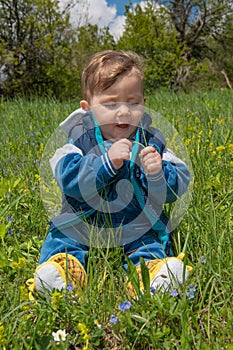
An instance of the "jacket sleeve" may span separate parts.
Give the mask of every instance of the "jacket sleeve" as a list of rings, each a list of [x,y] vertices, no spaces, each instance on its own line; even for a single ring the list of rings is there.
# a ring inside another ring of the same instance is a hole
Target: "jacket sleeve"
[[[86,202],[97,196],[100,191],[104,189],[109,182],[117,175],[118,171],[115,169],[110,160],[107,153],[100,156],[94,154],[90,154],[83,156],[82,152],[79,148],[72,144],[66,144],[61,148],[57,149],[54,155],[50,160],[50,164],[56,180],[64,194],[76,199],[81,203]]]
[[[187,167],[184,162],[177,157],[175,155],[169,148],[165,148],[162,158],[162,169],[160,173],[154,176],[147,176],[148,197],[154,201],[158,204],[162,204],[169,203],[176,201],[187,189],[190,181],[190,173]]]

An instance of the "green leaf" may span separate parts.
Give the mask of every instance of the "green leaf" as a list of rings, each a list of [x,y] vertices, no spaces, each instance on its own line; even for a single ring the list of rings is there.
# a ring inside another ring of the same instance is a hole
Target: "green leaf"
[[[1,250],[0,253],[0,268],[7,267],[9,264],[7,256],[3,250]]]
[[[144,289],[144,293],[146,294],[150,294],[150,280],[149,271],[147,267],[143,258],[141,257],[140,256],[140,260],[141,272],[143,285]]]
[[[131,282],[134,289],[137,295],[140,295],[140,283],[138,273],[135,266],[131,260],[126,256],[126,260],[128,265],[127,274],[130,282]]]
[[[15,180],[13,184],[13,188],[15,188],[19,185],[22,180],[23,179],[19,178]]]
[[[9,188],[9,184],[5,181],[1,181],[0,184],[0,197],[4,197],[4,194],[8,192]]]
[[[7,229],[6,225],[3,223],[1,224],[0,225],[0,237],[3,241],[6,234],[7,230]]]

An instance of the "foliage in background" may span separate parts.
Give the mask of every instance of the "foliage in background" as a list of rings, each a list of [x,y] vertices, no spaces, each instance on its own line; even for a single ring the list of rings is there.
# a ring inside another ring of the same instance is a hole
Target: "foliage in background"
[[[88,269],[88,283],[83,293],[77,296],[71,285],[61,293],[56,291],[50,296],[43,298],[35,294],[35,301],[29,301],[26,280],[31,277],[38,261],[40,248],[48,230],[48,218],[40,196],[40,161],[46,142],[62,120],[72,111],[77,108],[78,102],[62,103],[52,99],[17,99],[10,101],[0,101],[0,118],[2,122],[0,133],[0,284],[0,349],[109,349],[220,350],[232,350],[233,346],[232,279],[233,257],[232,244],[233,227],[232,206],[233,190],[232,186],[233,160],[232,125],[233,98],[230,90],[219,89],[211,92],[189,93],[174,93],[158,90],[152,95],[147,95],[147,105],[153,117],[153,111],[158,112],[174,125],[186,146],[193,164],[195,178],[192,202],[188,211],[174,235],[174,250],[175,254],[183,250],[186,254],[186,263],[193,266],[193,271],[187,283],[166,294],[148,288],[146,271],[144,271],[144,283],[145,293],[133,299],[126,290],[125,275],[122,266],[122,252],[120,248],[90,251]]]
[[[69,1],[63,10],[60,9],[58,0],[29,0],[25,1],[17,0],[7,0],[0,3],[0,94],[5,97],[12,97],[18,95],[48,95],[63,99],[71,99],[81,95],[80,86],[80,79],[83,66],[90,55],[104,49],[131,49],[145,57],[146,89],[151,91],[159,87],[165,86],[171,89],[182,89],[211,88],[219,86],[225,86],[232,87],[233,75],[233,1],[210,0],[206,1],[199,0],[183,1],[178,0],[166,1],[146,0],[143,6],[138,3],[135,7],[131,2],[126,8],[126,24],[122,35],[118,40],[114,40],[107,27],[103,28],[88,23],[88,4],[83,0],[77,0],[81,12],[76,11],[77,24],[71,24],[70,13],[74,1]]]
[[[29,0],[25,1],[7,1],[1,2],[0,11],[0,23],[1,27],[0,36],[0,52],[1,76],[3,80],[0,86],[3,94],[10,96],[20,93],[41,94],[44,92],[49,92],[51,81],[48,72],[51,66],[55,64],[58,56],[60,59],[58,69],[63,65],[64,54],[63,49],[65,52],[70,36],[71,26],[69,22],[69,17],[66,13],[61,14],[58,1],[44,0],[33,1]]]
[[[184,53],[186,48],[179,43],[174,27],[169,22],[169,18],[165,8],[156,8],[151,4],[149,2],[144,11],[138,3],[133,10],[128,6],[126,9],[126,21],[124,33],[117,43],[118,49],[130,50],[134,51],[143,56],[145,60],[145,88],[150,91],[159,86],[164,86],[168,87],[173,85],[176,81],[178,70],[187,64]]]
[[[99,50],[112,47],[113,40],[107,29],[100,29],[95,25],[84,24],[74,28],[70,22],[69,11],[70,7],[68,5],[62,12],[59,6],[59,1],[43,0],[13,1],[8,0],[1,3],[0,8],[0,71],[1,75],[0,86],[0,93],[5,96],[11,97],[19,94],[26,95],[43,95],[45,94],[62,98],[68,98],[80,95],[80,77],[83,66],[88,56],[92,53]],[[80,8],[82,0],[79,0]]]

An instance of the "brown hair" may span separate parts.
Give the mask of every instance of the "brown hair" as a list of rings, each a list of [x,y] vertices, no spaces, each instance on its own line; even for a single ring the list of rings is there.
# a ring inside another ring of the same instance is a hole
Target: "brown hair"
[[[107,89],[114,84],[119,77],[132,70],[132,68],[136,68],[142,80],[143,80],[143,59],[137,54],[131,51],[117,51],[107,50],[96,53],[92,56],[84,68],[81,81],[82,87],[83,98],[89,102],[91,97],[95,94],[101,93]]]

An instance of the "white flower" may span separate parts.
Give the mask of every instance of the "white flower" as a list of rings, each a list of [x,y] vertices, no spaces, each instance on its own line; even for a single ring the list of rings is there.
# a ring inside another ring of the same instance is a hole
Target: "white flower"
[[[66,339],[66,337],[67,335],[65,330],[59,330],[56,332],[52,332],[52,335],[54,339],[54,341],[58,342],[63,341],[67,340]]]

